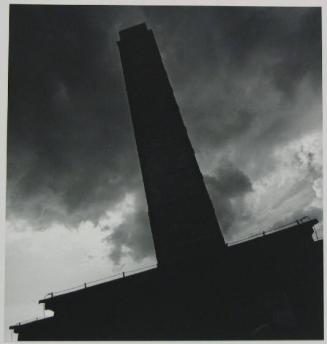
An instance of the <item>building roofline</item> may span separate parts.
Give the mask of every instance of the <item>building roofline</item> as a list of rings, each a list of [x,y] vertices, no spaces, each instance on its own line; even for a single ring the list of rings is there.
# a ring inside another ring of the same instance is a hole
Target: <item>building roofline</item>
[[[46,295],[43,299],[39,300],[38,304],[45,304],[49,301],[53,300],[59,297],[68,295],[82,291],[88,290],[91,288],[105,285],[108,283],[136,276],[149,271],[156,270],[159,264],[154,264],[154,265],[132,270],[130,270],[106,277],[98,280],[90,281],[74,287],[62,290],[55,292],[51,292]]]
[[[39,304],[44,304],[59,297],[69,295],[73,293],[82,291],[94,287],[104,285],[110,282],[137,275],[141,273],[153,270],[159,266],[156,264],[144,268],[132,270],[109,276],[102,279],[97,280],[84,283],[71,288],[66,289],[55,292],[51,292],[46,295],[43,299],[39,300]],[[313,226],[319,222],[317,219],[311,219],[306,216],[300,219],[279,227],[270,229],[260,232],[251,234],[243,238],[227,243],[226,244],[227,247],[231,247],[234,246],[257,239],[289,229],[295,228],[300,225],[309,225]]]
[[[305,226],[311,225],[311,228],[312,227],[318,223],[320,222],[316,219],[311,219],[307,216],[304,217],[282,226],[255,233],[250,234],[242,238],[226,243],[228,247],[229,247],[241,244],[250,241],[260,238],[283,231],[289,229],[295,228],[301,225],[307,225]]]

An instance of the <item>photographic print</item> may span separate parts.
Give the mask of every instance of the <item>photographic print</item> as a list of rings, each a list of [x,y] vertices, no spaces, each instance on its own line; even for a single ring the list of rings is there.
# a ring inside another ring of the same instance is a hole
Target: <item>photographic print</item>
[[[248,340],[323,339],[322,130],[322,36],[320,7],[195,6],[10,4],[9,28],[5,294],[5,335],[7,341],[36,340]]]

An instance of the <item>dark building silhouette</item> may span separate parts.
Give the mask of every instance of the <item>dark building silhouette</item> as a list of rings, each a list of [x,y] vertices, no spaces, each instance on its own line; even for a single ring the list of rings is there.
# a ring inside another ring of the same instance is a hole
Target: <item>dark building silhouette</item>
[[[313,227],[318,220],[302,219],[282,230],[263,233],[255,238],[230,245],[225,243],[176,102],[152,32],[142,24],[120,32],[119,47],[149,211],[149,215],[158,262],[157,268],[133,275],[66,293],[53,294],[39,302],[46,308],[54,311],[54,317],[10,326],[22,340],[167,340],[230,339],[323,339],[323,288],[322,241],[312,241]]]

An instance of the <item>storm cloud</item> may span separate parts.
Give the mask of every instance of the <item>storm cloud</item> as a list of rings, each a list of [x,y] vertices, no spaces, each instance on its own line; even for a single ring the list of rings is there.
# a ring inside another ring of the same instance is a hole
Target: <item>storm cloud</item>
[[[135,210],[105,238],[111,250],[107,256],[117,264],[125,254],[138,261],[154,254],[144,193],[138,191],[143,188],[117,45],[119,30],[144,21],[153,30],[202,172],[226,239],[231,240],[241,235],[280,223],[310,210],[321,219],[321,126],[322,122],[321,97],[321,14],[319,8],[181,7],[10,5],[10,35],[8,125],[7,221],[22,219],[36,230],[46,230],[55,222],[74,229],[83,221],[98,223],[102,215],[122,200],[128,192],[138,194]]]

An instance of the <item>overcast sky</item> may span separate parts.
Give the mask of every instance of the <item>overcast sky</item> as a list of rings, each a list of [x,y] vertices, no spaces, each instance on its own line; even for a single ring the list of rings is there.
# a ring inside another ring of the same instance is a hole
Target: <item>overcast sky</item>
[[[156,263],[144,193],[117,44],[119,30],[144,22],[153,30],[194,149],[226,241],[292,221],[307,215],[322,219],[322,112],[321,79],[321,21],[319,9],[300,8],[151,7],[92,6],[15,6],[10,8],[10,44],[9,79],[6,274],[6,325],[41,314],[37,301],[47,293],[109,275],[115,272]]]

